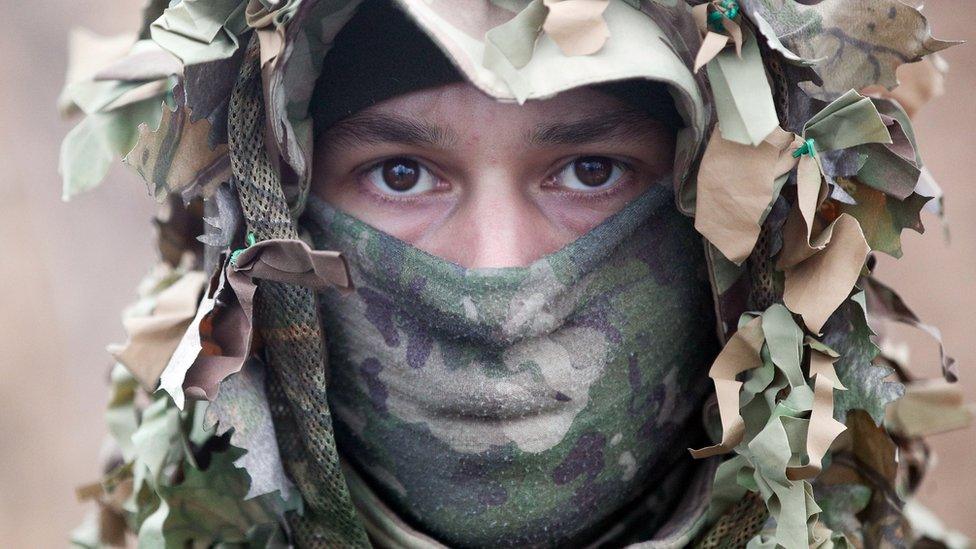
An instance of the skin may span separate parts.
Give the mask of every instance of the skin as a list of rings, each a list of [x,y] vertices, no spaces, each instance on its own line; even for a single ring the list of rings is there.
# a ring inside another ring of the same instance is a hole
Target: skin
[[[674,153],[674,130],[610,95],[588,88],[576,88],[545,100],[530,101],[523,105],[499,102],[465,82],[409,93],[374,105],[342,121],[323,133],[316,143],[314,192],[327,202],[373,226],[427,252],[468,268],[525,266],[579,238],[671,172]]]

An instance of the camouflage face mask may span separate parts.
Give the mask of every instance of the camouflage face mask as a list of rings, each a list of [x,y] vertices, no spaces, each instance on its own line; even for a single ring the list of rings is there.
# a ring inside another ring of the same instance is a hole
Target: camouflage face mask
[[[418,529],[452,546],[548,545],[595,536],[642,497],[640,523],[645,529],[660,523],[680,489],[662,489],[670,471],[686,458],[689,437],[698,432],[700,402],[709,387],[705,371],[714,352],[710,294],[703,277],[701,243],[688,220],[675,211],[671,190],[659,184],[574,243],[523,268],[467,269],[433,256],[313,199],[305,220],[319,248],[341,250],[349,261],[357,291],[346,296],[330,291],[320,297],[330,359],[330,401],[340,452],[387,505]]]

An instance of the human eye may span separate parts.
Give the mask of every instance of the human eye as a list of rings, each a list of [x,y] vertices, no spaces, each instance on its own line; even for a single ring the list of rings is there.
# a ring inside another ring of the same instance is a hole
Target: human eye
[[[629,167],[621,162],[605,156],[581,156],[568,163],[552,178],[551,185],[574,191],[593,192],[608,189],[614,186],[630,171]]]
[[[397,157],[385,160],[370,167],[364,174],[364,180],[374,188],[379,193],[390,196],[405,196],[416,195],[432,191],[438,188],[438,178],[426,167],[416,160],[408,157]]]

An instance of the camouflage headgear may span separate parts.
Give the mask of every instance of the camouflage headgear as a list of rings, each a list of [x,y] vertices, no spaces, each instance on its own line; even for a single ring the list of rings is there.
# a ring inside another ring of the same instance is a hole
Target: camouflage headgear
[[[795,0],[462,0],[397,0],[398,4],[475,86],[498,100],[523,102],[589,84],[639,77],[666,83],[684,120],[675,165],[677,207],[693,218],[704,243],[723,349],[711,369],[720,424],[713,446],[693,451],[697,458],[732,452],[716,473],[706,513],[697,513],[696,531],[672,539],[672,545],[737,543],[764,546],[911,544],[916,537],[903,509],[928,456],[917,436],[968,422],[966,414],[949,406],[940,414],[915,414],[923,399],[899,397],[915,391],[952,392],[950,387],[913,384],[903,367],[876,347],[868,317],[906,322],[928,330],[893,291],[872,277],[872,252],[901,255],[899,234],[906,228],[921,230],[920,212],[925,205],[940,213],[942,196],[921,162],[904,98],[894,91],[896,67],[909,61],[927,63],[929,77],[940,78],[936,52],[952,44],[934,39],[922,14],[897,0],[826,0],[813,5]],[[136,44],[76,34],[61,110],[88,115],[66,138],[60,158],[66,197],[96,185],[119,154],[145,178],[154,197],[167,203],[160,220],[161,264],[124,321],[131,339],[116,351],[109,425],[122,453],[98,489],[87,490],[102,506],[102,529],[78,540],[92,545],[117,541],[123,524],[151,544],[235,543],[368,544],[343,484],[324,400],[311,414],[293,414],[299,395],[326,389],[320,372],[300,368],[323,361],[312,289],[349,283],[341,258],[301,243],[295,221],[304,208],[310,183],[313,136],[308,107],[324,55],[360,2],[343,0],[186,0],[150,3]],[[317,493],[310,478],[335,477],[336,492]],[[955,379],[951,358],[942,356],[946,380]],[[133,397],[142,390],[153,394],[148,407]]]
[[[419,28],[412,23],[409,16],[389,1],[365,3],[336,36],[333,44],[325,58],[315,85],[309,109],[317,137],[337,122],[379,102],[411,92],[463,81],[463,77],[452,60],[443,55],[440,48]],[[684,123],[674,104],[667,84],[648,79],[634,79],[602,82],[593,86],[597,90],[611,95],[635,108],[646,112],[670,128],[683,128]]]

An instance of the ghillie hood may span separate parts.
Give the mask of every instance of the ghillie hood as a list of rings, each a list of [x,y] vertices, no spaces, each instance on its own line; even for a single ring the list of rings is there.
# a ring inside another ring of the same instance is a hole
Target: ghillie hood
[[[916,382],[898,361],[879,351],[878,320],[905,322],[937,335],[872,275],[874,252],[900,257],[900,232],[921,229],[920,210],[941,214],[941,194],[919,157],[909,115],[938,88],[944,65],[935,53],[953,44],[935,39],[920,11],[896,0],[713,0],[399,0],[395,1],[471,83],[500,101],[532,101],[578,86],[635,78],[666,83],[682,119],[675,162],[675,207],[695,220],[708,261],[722,351],[712,366],[714,446],[691,451],[698,458],[730,454],[685,509],[680,531],[671,531],[652,546],[740,544],[784,547],[915,543],[910,498],[929,455],[918,436],[965,425],[970,419],[949,382],[956,380],[952,360],[943,355],[944,381]],[[148,546],[233,543],[365,546],[368,534],[393,546],[429,543],[389,514],[365,512],[356,482],[344,479],[330,429],[320,329],[313,311],[315,289],[351,286],[342,256],[309,248],[298,230],[311,180],[313,133],[309,102],[329,45],[360,4],[354,0],[186,0],[149,3],[137,37],[101,38],[82,31],[72,37],[71,66],[59,108],[86,117],[65,139],[60,156],[65,198],[96,186],[119,155],[144,178],[159,204],[159,262],[123,319],[130,340],[110,349],[117,360],[107,421],[120,453],[101,482],[82,491],[99,503],[101,517],[77,533],[76,542],[92,546],[116,542],[130,529]],[[908,62],[912,68],[898,89],[895,70]],[[309,418],[289,408],[304,405],[321,411]]]

